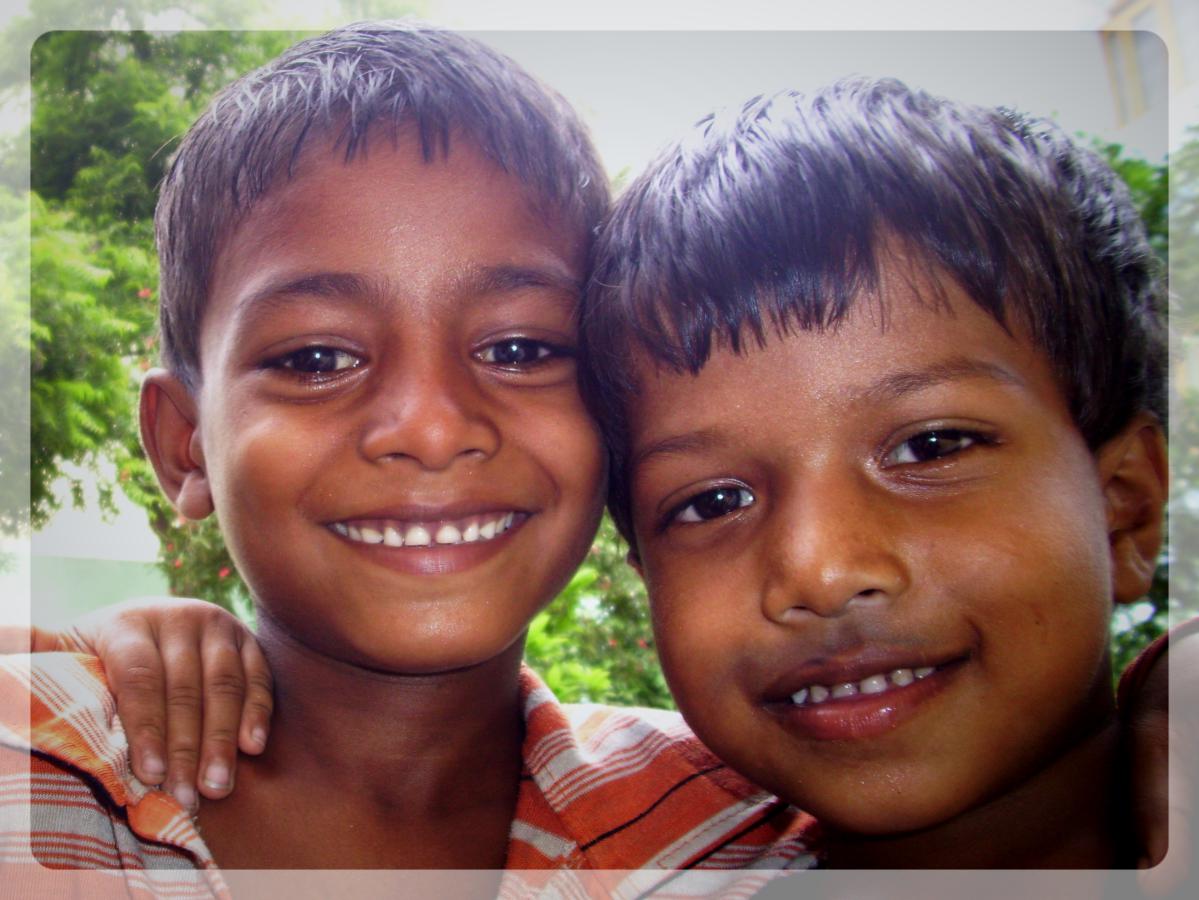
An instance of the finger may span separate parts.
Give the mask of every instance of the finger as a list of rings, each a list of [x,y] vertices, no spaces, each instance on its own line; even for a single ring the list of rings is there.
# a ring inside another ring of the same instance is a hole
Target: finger
[[[215,800],[226,796],[232,788],[236,759],[239,726],[246,693],[246,683],[237,633],[228,621],[221,620],[206,631],[202,647],[204,702],[203,728],[198,787],[202,795]]]
[[[118,715],[123,725],[129,745],[134,774],[146,784],[156,785],[162,782],[167,772],[164,739],[166,732],[166,713],[164,701],[166,685],[162,659],[151,629],[143,622],[133,621],[123,632],[108,643],[104,657],[110,661],[105,671],[110,686],[116,697]]]
[[[0,625],[0,654],[55,652],[74,652],[91,653],[88,647],[78,645],[71,640],[69,633],[44,629],[36,626],[12,625]]]
[[[251,635],[244,635],[241,648],[242,663],[247,682],[247,691],[242,712],[239,742],[240,749],[249,754],[258,754],[264,751],[269,734],[270,720],[273,714],[273,680],[269,666],[256,640]]]
[[[196,785],[203,717],[202,708],[202,662],[197,640],[182,634],[175,636],[165,629],[161,634],[166,681],[167,726],[166,730],[168,770],[166,787],[185,809],[193,812],[197,807]]]

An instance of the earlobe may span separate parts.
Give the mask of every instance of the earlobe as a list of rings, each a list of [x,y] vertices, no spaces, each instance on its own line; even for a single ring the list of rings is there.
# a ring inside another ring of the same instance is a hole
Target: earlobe
[[[207,517],[214,509],[205,467],[195,399],[179,379],[164,370],[155,369],[147,373],[142,385],[140,400],[140,427],[143,446],[164,492],[181,515],[188,519],[197,520]]]
[[[1112,568],[1113,597],[1116,602],[1127,603],[1140,599],[1147,593],[1151,584],[1164,534],[1164,506],[1168,493],[1168,471],[1165,436],[1157,420],[1148,414],[1141,414],[1100,448],[1097,457],[1104,488]]]

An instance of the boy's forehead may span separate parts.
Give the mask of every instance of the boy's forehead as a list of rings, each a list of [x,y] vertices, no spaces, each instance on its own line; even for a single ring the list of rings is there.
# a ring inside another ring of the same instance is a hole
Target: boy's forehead
[[[291,164],[271,181],[270,186],[242,216],[255,215],[259,209],[277,209],[290,186],[299,184],[301,193],[316,191],[336,193],[348,189],[335,176],[339,173],[355,173],[368,168],[377,169],[379,161],[403,160],[403,167],[388,166],[391,178],[422,194],[451,198],[477,196],[477,185],[466,177],[445,178],[435,177],[448,162],[458,168],[466,165],[471,173],[487,179],[498,178],[508,180],[523,193],[530,214],[540,218],[565,217],[564,211],[555,208],[535,185],[525,182],[493,160],[482,144],[469,133],[460,129],[451,129],[442,141],[429,141],[414,122],[400,123],[377,123],[371,126],[349,154],[339,126],[329,126],[307,140]]]
[[[455,215],[467,230],[501,232],[517,223],[544,230],[546,258],[566,259],[572,285],[581,279],[586,244],[583,229],[565,227],[565,214],[548,208],[533,188],[497,166],[468,135],[454,134],[444,149],[427,158],[415,127],[406,127],[393,134],[381,131],[351,159],[347,159],[334,134],[322,135],[305,146],[291,174],[277,179],[228,232],[219,246],[213,273],[218,277],[231,258],[252,244],[269,250],[272,244],[291,242],[304,235],[314,254],[337,242],[339,231],[361,230],[363,212],[372,214],[374,231],[398,239],[416,235]],[[451,242],[426,247],[430,253],[453,251]],[[465,259],[463,266],[474,265],[479,260]]]
[[[884,404],[943,383],[981,380],[1014,388],[1051,392],[1064,410],[1065,401],[1049,359],[1019,322],[1006,328],[971,299],[952,279],[935,282],[926,276],[912,277],[910,269],[902,273],[882,273],[879,291],[858,296],[841,319],[825,326],[806,328],[793,324],[766,324],[759,335],[745,325],[738,333],[736,349],[728,335],[714,335],[712,352],[695,373],[670,366],[644,347],[633,352],[632,375],[638,391],[630,396],[627,412],[638,432],[697,416],[719,421],[721,409],[755,405],[780,411],[791,402],[864,405]]]
[[[410,305],[439,304],[445,310],[474,298],[532,292],[575,311],[587,248],[582,235],[531,208],[526,185],[500,169],[467,140],[451,145],[449,153],[426,161],[415,136],[409,135],[394,146],[388,140],[377,141],[366,154],[346,162],[330,139],[304,157],[294,176],[273,186],[229,235],[214,263],[205,332],[211,337],[211,319],[219,317],[226,332],[232,316],[243,317],[250,308],[302,297],[353,297],[372,304],[400,298]]]

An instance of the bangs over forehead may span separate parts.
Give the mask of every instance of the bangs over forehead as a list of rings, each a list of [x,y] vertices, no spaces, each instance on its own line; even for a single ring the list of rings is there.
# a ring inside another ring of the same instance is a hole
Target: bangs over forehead
[[[751,99],[741,109],[701,120],[686,138],[668,148],[618,199],[594,247],[594,266],[583,311],[584,387],[613,449],[613,512],[621,519],[625,406],[635,389],[635,361],[646,358],[676,371],[698,373],[717,344],[739,352],[793,328],[822,330],[840,322],[857,298],[876,294],[881,266],[897,248],[926,273],[945,273],[1005,328],[1016,318],[1050,360],[1076,422],[1092,447],[1114,434],[1141,408],[1165,415],[1159,267],[1127,189],[1101,157],[1071,141],[1055,124],[1012,112],[958,104],[908,88],[896,80],[849,79],[808,97],[793,91]]]

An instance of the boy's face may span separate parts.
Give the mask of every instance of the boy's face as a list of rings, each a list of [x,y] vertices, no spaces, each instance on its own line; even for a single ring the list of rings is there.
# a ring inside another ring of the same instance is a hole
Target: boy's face
[[[776,338],[742,356],[718,350],[697,377],[641,367],[641,392],[630,413],[634,531],[664,669],[681,710],[700,737],[733,767],[836,827],[861,833],[895,832],[939,823],[1013,785],[1107,715],[1112,705],[1107,649],[1113,578],[1102,476],[1041,353],[1017,331],[1013,337],[948,282],[948,308],[934,309],[926,283],[899,278],[893,265],[884,268],[885,329],[879,327],[879,304],[861,299],[838,330]]]
[[[532,211],[529,189],[491,164],[466,140],[453,140],[449,157],[425,163],[412,136],[404,135],[396,147],[380,136],[365,157],[348,164],[327,144],[306,149],[296,178],[271,190],[230,237],[219,256],[201,333],[202,386],[197,396],[198,426],[190,444],[228,544],[262,611],[311,648],[388,671],[429,672],[475,664],[508,649],[571,574],[591,543],[602,506],[603,460],[597,435],[577,392],[574,358],[577,292],[586,248],[580,233]]]

